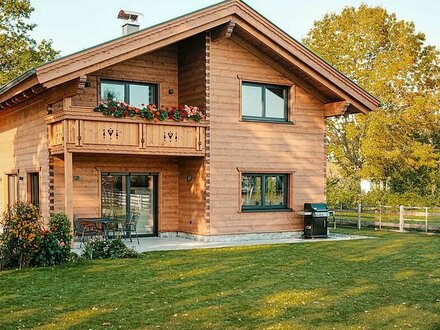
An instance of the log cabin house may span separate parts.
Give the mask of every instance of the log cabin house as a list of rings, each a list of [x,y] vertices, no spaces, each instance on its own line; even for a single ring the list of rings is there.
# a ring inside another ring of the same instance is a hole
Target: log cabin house
[[[64,212],[70,217],[122,216],[136,212],[139,216],[136,226],[139,234],[159,236],[175,235],[202,240],[284,237],[299,235],[303,230],[303,219],[299,214],[305,202],[321,202],[325,200],[325,121],[327,117],[356,113],[367,113],[377,108],[380,102],[240,0],[228,0],[195,12],[133,33],[42,65],[25,73],[0,89],[0,206],[3,210],[18,199],[38,205],[44,218],[55,212]],[[173,114],[188,117],[189,113],[172,107],[176,105],[199,107],[205,116],[199,122],[190,118],[173,120]],[[128,103],[132,108],[115,109],[119,114],[94,111],[98,105],[111,100]],[[169,119],[160,117],[165,107],[169,107]],[[158,104],[156,109],[145,104]]]

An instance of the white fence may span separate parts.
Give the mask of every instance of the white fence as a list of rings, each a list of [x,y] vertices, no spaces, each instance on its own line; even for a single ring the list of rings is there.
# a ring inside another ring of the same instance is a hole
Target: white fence
[[[335,228],[338,226],[343,227],[355,227],[359,229],[363,227],[374,227],[380,229],[392,229],[402,231],[411,230],[428,232],[440,232],[440,208],[436,207],[391,206],[384,206],[380,205],[371,207],[358,204],[357,208],[347,209],[333,209],[333,215],[330,220]]]

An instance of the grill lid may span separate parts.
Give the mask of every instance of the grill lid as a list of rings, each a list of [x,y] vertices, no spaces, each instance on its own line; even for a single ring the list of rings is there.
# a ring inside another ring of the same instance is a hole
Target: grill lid
[[[327,204],[323,203],[305,203],[304,206],[304,211],[315,212],[328,212],[328,209]]]

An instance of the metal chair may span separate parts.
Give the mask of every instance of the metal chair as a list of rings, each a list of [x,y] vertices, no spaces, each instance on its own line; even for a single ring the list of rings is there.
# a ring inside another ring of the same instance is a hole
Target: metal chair
[[[121,237],[124,235],[125,229],[126,220],[125,217],[122,218],[118,216],[114,217],[112,217],[112,222],[110,226],[109,230],[111,230],[113,235],[111,236],[114,238],[116,238],[116,234],[117,235]]]
[[[74,218],[74,235],[75,237],[79,237],[80,241],[80,248],[81,248],[84,241],[84,237],[87,237],[92,238],[97,235],[97,231],[94,225],[90,223],[82,223],[80,218],[76,216]]]
[[[125,223],[125,230],[126,236],[128,236],[130,240],[131,243],[132,241],[132,232],[134,232],[135,233],[138,244],[140,244],[136,227],[137,227],[138,220],[138,216],[137,214],[129,213],[129,214]]]

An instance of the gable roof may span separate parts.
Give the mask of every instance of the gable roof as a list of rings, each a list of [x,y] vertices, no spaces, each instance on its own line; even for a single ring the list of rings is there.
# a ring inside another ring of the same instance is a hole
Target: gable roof
[[[0,88],[0,109],[22,102],[22,95],[33,95],[106,67],[177,42],[202,32],[222,26],[232,21],[235,23],[234,35],[245,44],[259,44],[257,48],[282,65],[289,68],[294,76],[298,76],[305,87],[315,88],[323,95],[322,102],[346,101],[350,103],[351,112],[361,112],[366,113],[375,109],[380,105],[380,101],[356,84],[265,18],[249,6],[239,0],[227,0],[214,5],[139,31],[135,33],[115,39],[42,65],[29,71]]]

